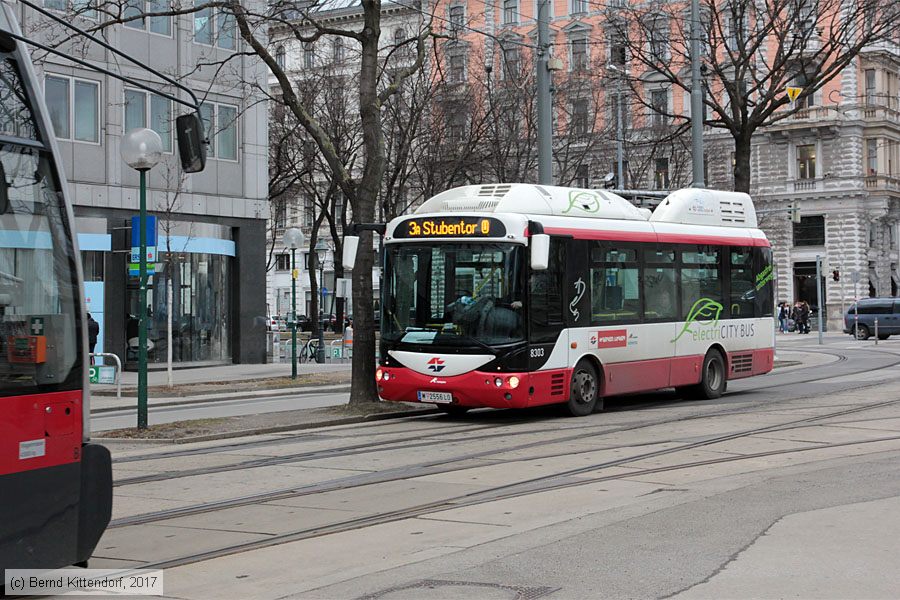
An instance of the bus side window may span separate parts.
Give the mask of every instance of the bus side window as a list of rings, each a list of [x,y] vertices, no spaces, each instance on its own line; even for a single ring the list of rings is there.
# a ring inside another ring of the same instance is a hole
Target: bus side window
[[[730,318],[750,318],[755,317],[757,293],[752,258],[752,249],[748,247],[725,247],[729,255],[730,276],[729,283],[729,299],[727,311],[723,311],[722,318],[730,314]]]
[[[681,253],[681,296],[682,318],[709,320],[726,317],[728,313],[723,306],[721,271],[721,247],[707,245],[685,246]]]
[[[562,291],[565,268],[565,251],[564,240],[557,238],[551,238],[550,245],[550,259],[548,269],[541,271],[532,271],[529,276],[529,316],[531,324],[531,341],[535,343],[555,341],[563,325]]]
[[[753,247],[752,252],[752,261],[756,293],[754,313],[756,317],[763,317],[774,316],[774,270],[772,252],[771,247]]]

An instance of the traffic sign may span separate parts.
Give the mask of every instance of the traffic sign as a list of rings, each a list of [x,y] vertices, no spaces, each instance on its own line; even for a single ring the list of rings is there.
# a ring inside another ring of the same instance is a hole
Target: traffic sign
[[[116,384],[116,367],[112,366],[89,366],[89,377],[90,383],[105,384]]]
[[[788,86],[786,89],[787,94],[791,102],[795,101],[802,91],[802,88],[798,87]]]

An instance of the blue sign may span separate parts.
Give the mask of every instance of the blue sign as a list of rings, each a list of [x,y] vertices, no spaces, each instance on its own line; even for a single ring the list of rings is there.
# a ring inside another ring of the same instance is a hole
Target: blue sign
[[[149,214],[146,218],[147,233],[146,236],[146,245],[154,247],[157,246],[157,217]],[[140,247],[140,215],[131,217],[131,247]]]

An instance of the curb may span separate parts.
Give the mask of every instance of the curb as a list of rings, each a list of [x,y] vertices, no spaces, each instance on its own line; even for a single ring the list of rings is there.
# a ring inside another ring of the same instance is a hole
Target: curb
[[[239,395],[235,394],[215,394],[201,395],[175,400],[166,400],[148,404],[149,408],[160,407],[210,403],[222,401],[261,398],[270,398],[283,397],[313,393],[317,391],[328,392],[350,392],[350,384],[331,386],[303,386],[295,388],[277,388],[268,392],[263,390],[243,393]],[[135,401],[129,404],[91,409],[91,414],[99,414],[134,409],[137,401],[136,397],[123,396],[123,400],[127,399]],[[104,395],[100,398],[109,398]]]
[[[421,410],[392,412],[386,413],[337,418],[324,421],[251,429],[181,438],[115,438],[91,437],[92,441],[100,443],[118,443],[122,442],[148,444],[184,444],[242,437],[299,430],[304,430],[384,420],[396,419],[413,416],[440,414],[440,409],[423,409]]]

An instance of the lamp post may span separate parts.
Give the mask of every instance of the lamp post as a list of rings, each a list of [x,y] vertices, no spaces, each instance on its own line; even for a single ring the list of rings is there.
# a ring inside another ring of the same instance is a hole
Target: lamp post
[[[284,232],[283,239],[284,246],[291,249],[291,276],[292,274],[291,288],[292,308],[290,317],[292,353],[292,379],[297,379],[297,324],[296,301],[296,283],[298,276],[298,271],[296,267],[296,249],[303,246],[304,238],[302,231],[297,228],[289,228]]]
[[[620,189],[625,189],[624,172],[624,132],[622,102],[622,92],[621,88],[622,78],[628,76],[628,69],[619,69],[616,65],[609,63],[606,68],[617,73],[616,100],[616,130],[616,155],[617,167],[616,186]]]
[[[160,137],[155,131],[145,128],[138,128],[127,133],[121,142],[121,154],[124,162],[139,172],[139,191],[140,205],[139,228],[140,253],[139,262],[139,325],[138,374],[138,429],[146,429],[148,424],[147,364],[147,240],[146,173],[159,162],[162,156],[162,142]]]
[[[324,313],[324,262],[327,255],[328,247],[324,240],[320,238],[315,247],[316,256],[319,268],[319,292],[320,298],[318,316],[318,346],[316,356],[316,361],[321,364],[325,362],[324,339],[324,325],[323,321]]]

